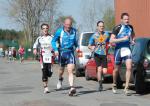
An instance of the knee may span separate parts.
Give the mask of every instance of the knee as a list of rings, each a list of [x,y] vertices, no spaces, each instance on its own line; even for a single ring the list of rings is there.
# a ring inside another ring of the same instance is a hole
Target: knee
[[[46,68],[44,66],[42,69],[43,74],[44,73],[46,72]]]
[[[68,74],[73,74],[73,69],[71,68],[66,69],[68,70]]]
[[[48,81],[48,77],[46,71],[42,69],[43,73],[42,76],[42,80],[43,82],[47,82]]]
[[[114,68],[114,72],[116,73],[120,70],[118,68]]]
[[[106,74],[107,74],[107,68],[103,68],[103,73]]]
[[[64,71],[65,67],[60,67],[59,71],[60,69],[60,71]]]
[[[102,73],[103,69],[102,71],[102,67],[98,67],[97,70],[98,72]]]
[[[69,73],[73,73],[74,67],[75,66],[71,66],[71,65],[67,67],[67,69]]]
[[[129,72],[131,72],[132,67],[131,69],[131,67],[127,67],[126,70]]]
[[[73,69],[68,69],[68,73],[71,74],[73,74]]]
[[[42,77],[42,81],[45,82],[49,81],[48,80],[48,78],[46,77]]]

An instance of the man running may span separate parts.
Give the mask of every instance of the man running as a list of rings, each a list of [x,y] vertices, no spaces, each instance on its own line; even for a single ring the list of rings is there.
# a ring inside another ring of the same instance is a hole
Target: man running
[[[98,21],[97,24],[97,32],[94,33],[91,37],[89,41],[89,43],[88,48],[92,50],[91,51],[94,53],[94,57],[97,67],[97,77],[99,84],[99,86],[98,91],[102,91],[103,90],[102,81],[102,75],[107,73],[107,48],[109,40],[110,35],[109,34],[109,33],[104,31],[104,22],[102,21]]]
[[[24,59],[24,57],[25,51],[23,46],[21,44],[18,51],[19,55],[20,61],[20,63],[22,63]]]
[[[135,35],[134,32],[132,25],[129,25],[129,14],[127,13],[122,13],[121,16],[121,24],[120,24],[115,27],[114,27],[111,37],[110,42],[112,43],[116,43],[115,52],[114,54],[115,58],[115,67],[113,73],[113,84],[112,89],[113,93],[116,93],[117,88],[116,83],[118,72],[120,69],[122,61],[124,60],[126,65],[126,79],[125,88],[124,90],[126,95],[129,95],[130,94],[129,89],[129,83],[131,75],[132,61],[132,56],[130,48],[130,44],[132,43],[133,44],[135,43],[134,40]]]
[[[77,45],[76,35],[76,31],[72,26],[72,18],[68,17],[64,20],[64,22],[63,27],[59,28],[56,32],[53,38],[52,42],[52,46],[54,50],[55,54],[55,56],[58,56],[59,58],[60,67],[59,72],[59,79],[57,85],[57,89],[61,89],[62,85],[64,69],[65,69],[65,65],[67,65],[67,67],[69,78],[68,77],[70,87],[69,96],[71,96],[76,93],[76,90],[74,86],[74,82],[73,71],[75,67],[75,63],[74,48],[75,47],[77,51],[78,43]],[[56,46],[56,42],[59,42],[59,47]]]
[[[33,49],[34,56],[35,55],[37,55],[37,51],[41,52],[39,53],[40,55],[40,61],[42,72],[42,78],[44,89],[44,93],[48,93],[50,92],[48,88],[48,77],[51,77],[52,73],[52,69],[51,71],[52,65],[52,60],[51,62],[52,52],[51,54],[52,50],[51,44],[52,36],[48,33],[49,27],[49,25],[44,23],[44,24],[41,25],[41,30],[42,30],[41,34],[36,40],[33,46],[34,51]],[[36,50],[39,49],[41,50]]]

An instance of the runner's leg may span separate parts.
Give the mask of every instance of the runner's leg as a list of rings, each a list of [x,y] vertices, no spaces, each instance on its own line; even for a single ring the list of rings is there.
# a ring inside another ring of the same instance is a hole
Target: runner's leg
[[[75,65],[73,64],[68,64],[67,67],[69,78],[68,76],[69,85],[72,86],[74,85],[74,79],[73,72]]]

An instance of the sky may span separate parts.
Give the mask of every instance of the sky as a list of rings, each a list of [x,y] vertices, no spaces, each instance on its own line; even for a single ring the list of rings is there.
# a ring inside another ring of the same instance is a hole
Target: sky
[[[82,7],[83,0],[61,0],[62,2],[60,4],[59,8],[60,12],[64,15],[70,15],[74,18],[77,23],[78,24],[82,24],[83,20],[81,16],[82,12],[81,12],[83,8]],[[0,0],[0,28],[3,29],[10,29],[21,30],[19,26],[20,25],[16,23],[13,19],[8,16],[7,10],[9,6],[6,1],[7,0]],[[100,0],[98,1],[102,1],[101,2],[100,6],[103,6],[105,9],[105,5],[113,5],[112,2],[113,4],[113,0]],[[84,0],[85,2],[88,0]]]
[[[68,15],[74,16],[73,17],[76,21],[80,23],[81,19],[81,15],[80,17],[81,13],[80,15],[81,11],[81,1],[83,0],[61,0],[64,1],[64,2],[60,8],[62,9],[60,11],[63,13],[61,14]]]
[[[12,19],[8,16],[7,11],[8,6],[7,8],[8,5],[6,1],[4,0],[0,0],[0,28],[5,29],[15,29],[17,27],[17,23],[12,20]]]

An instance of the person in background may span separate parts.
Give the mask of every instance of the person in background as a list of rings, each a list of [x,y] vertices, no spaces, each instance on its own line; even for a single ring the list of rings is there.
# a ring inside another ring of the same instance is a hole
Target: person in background
[[[8,49],[6,49],[5,52],[5,57],[8,61]]]
[[[14,47],[12,53],[13,61],[17,60],[16,59],[16,57],[17,53],[15,48]]]
[[[8,62],[11,62],[12,60],[12,50],[13,49],[9,48],[8,53]]]
[[[24,59],[24,57],[25,51],[23,46],[21,44],[18,51],[19,55],[20,61],[20,63],[22,63]]]

